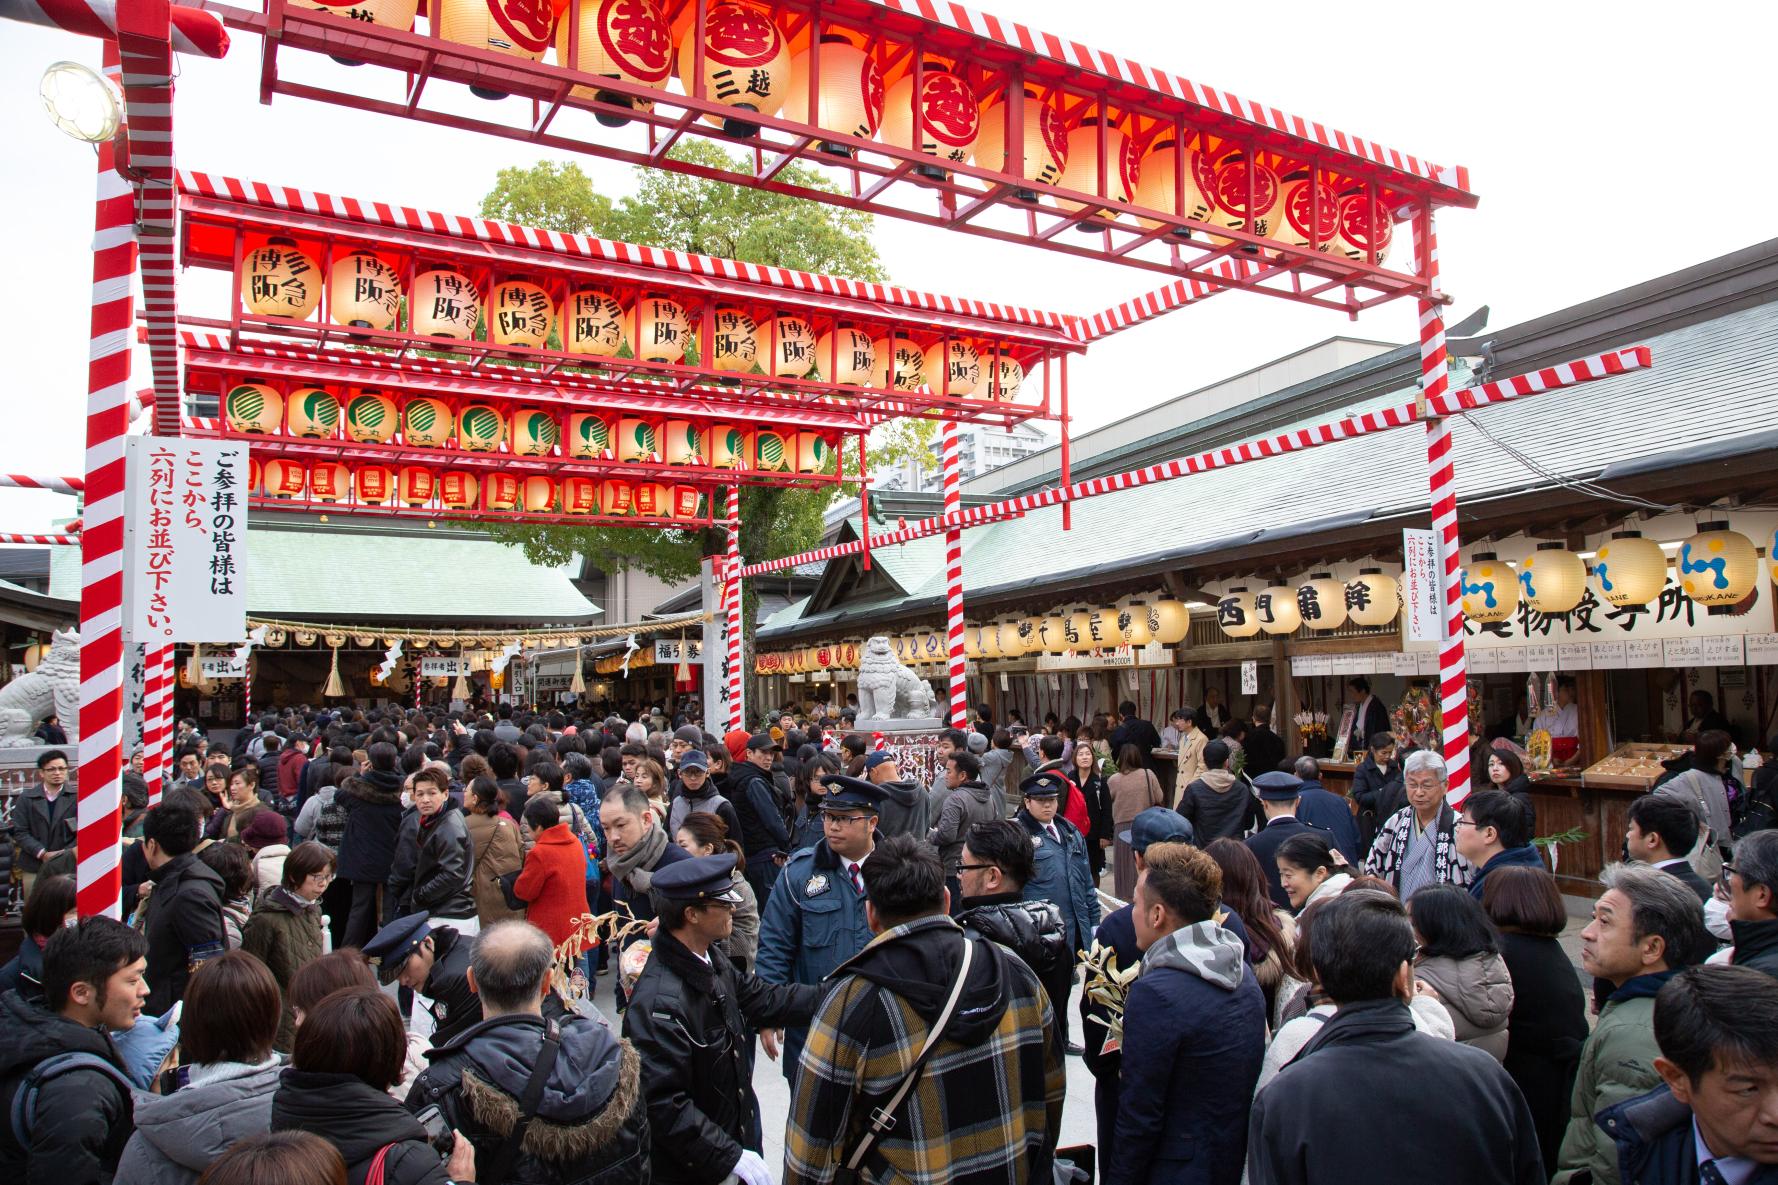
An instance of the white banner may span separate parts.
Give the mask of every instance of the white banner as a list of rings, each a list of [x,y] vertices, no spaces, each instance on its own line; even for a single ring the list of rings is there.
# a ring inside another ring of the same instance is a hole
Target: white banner
[[[1240,671],[1241,685],[1241,694],[1245,696],[1257,695],[1259,690],[1258,665],[1257,660],[1246,660],[1241,663]]]
[[[471,658],[460,656],[428,656],[420,658],[420,673],[422,677],[454,677],[458,675],[468,675],[471,671]]]
[[[1404,568],[1401,589],[1404,606],[1403,618],[1408,640],[1416,642],[1439,642],[1444,636],[1440,615],[1440,599],[1443,595],[1443,574],[1438,567],[1436,539],[1432,530],[1403,529]]]
[[[199,659],[202,676],[206,680],[224,680],[245,678],[248,660],[230,655],[203,656]]]
[[[1036,658],[1036,670],[1040,672],[1057,671],[1079,671],[1123,668],[1136,666],[1135,650],[1128,646],[1122,646],[1113,651],[1104,651],[1093,653],[1042,654]]]
[[[682,660],[690,664],[701,664],[703,660],[703,642],[699,639],[661,639],[654,642],[654,655],[656,663],[667,664],[676,664]]]
[[[126,438],[125,569],[127,618],[126,633],[133,641],[153,646],[174,642],[222,642],[246,636],[245,570],[247,446],[244,442],[150,437]]]

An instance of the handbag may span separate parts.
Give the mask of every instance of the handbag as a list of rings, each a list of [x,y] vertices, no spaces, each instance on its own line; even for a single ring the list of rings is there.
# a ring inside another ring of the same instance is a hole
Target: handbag
[[[500,875],[496,879],[506,905],[509,910],[520,912],[525,911],[530,903],[517,895],[515,891],[516,881],[521,874],[522,869]]]
[[[965,936],[960,966],[943,1009],[928,1033],[926,1040],[912,1065],[884,1104],[871,1111],[867,1129],[842,1162],[834,1177],[835,1185],[856,1185],[860,1180],[860,1168],[870,1151],[885,1133],[896,1125],[895,1113],[916,1084],[928,1060],[943,1037],[964,989],[976,944]]]

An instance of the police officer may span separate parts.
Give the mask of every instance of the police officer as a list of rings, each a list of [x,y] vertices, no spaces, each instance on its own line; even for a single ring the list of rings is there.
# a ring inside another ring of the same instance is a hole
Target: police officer
[[[818,1005],[823,987],[773,985],[734,967],[720,946],[733,930],[733,906],[741,900],[731,879],[737,858],[731,853],[689,859],[659,870],[650,886],[660,924],[647,965],[637,981],[624,1020],[624,1033],[639,1051],[651,1133],[653,1181],[658,1185],[716,1185],[733,1175],[746,1185],[769,1185],[775,1177],[764,1164],[757,1101],[751,1085],[753,1032],[760,1028],[807,1024]]]
[[[1033,848],[1033,872],[1022,892],[1026,901],[1050,901],[1059,909],[1067,928],[1068,944],[1054,971],[1043,979],[1055,1012],[1059,1036],[1067,1053],[1080,1054],[1082,1049],[1068,1041],[1068,1005],[1074,980],[1075,958],[1092,936],[1102,914],[1087,855],[1085,836],[1058,812],[1060,799],[1070,784],[1060,770],[1046,770],[1027,777],[1019,786],[1024,802],[1015,818],[1031,837]]]
[[[400,917],[380,929],[362,949],[367,958],[380,961],[377,973],[382,984],[398,982],[416,993],[415,1003],[430,1019],[433,1046],[442,1046],[483,1019],[481,1003],[467,981],[474,945],[452,927],[431,924],[428,914],[421,912]]]
[[[819,984],[836,968],[863,949],[873,936],[865,915],[865,891],[860,868],[875,846],[879,806],[885,791],[864,779],[830,774],[822,779],[828,791],[821,801],[824,840],[791,856],[773,889],[762,914],[756,972],[762,980],[783,984]],[[804,1027],[788,1028],[783,1063],[785,1075],[792,1080],[805,1037]]]

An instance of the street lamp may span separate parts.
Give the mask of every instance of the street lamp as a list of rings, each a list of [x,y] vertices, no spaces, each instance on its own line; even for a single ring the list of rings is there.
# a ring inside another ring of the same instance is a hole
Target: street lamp
[[[85,65],[61,60],[50,65],[43,74],[40,85],[40,95],[51,121],[59,130],[76,139],[95,144],[106,142],[116,135],[122,117],[122,97],[115,84]]]

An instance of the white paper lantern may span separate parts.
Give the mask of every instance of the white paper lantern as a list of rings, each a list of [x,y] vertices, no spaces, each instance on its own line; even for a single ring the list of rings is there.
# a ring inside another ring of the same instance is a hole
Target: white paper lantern
[[[1707,606],[1723,606],[1737,604],[1751,592],[1759,573],[1758,557],[1753,544],[1745,535],[1729,529],[1727,521],[1699,522],[1699,531],[1683,542],[1675,561],[1675,570],[1682,588],[1696,603]]]
[[[1217,602],[1218,623],[1225,633],[1234,638],[1249,638],[1259,634],[1261,623],[1256,611],[1254,595],[1245,586],[1237,586],[1228,590]]]
[[[1579,604],[1586,590],[1586,566],[1579,556],[1558,543],[1540,544],[1535,553],[1522,561],[1518,570],[1522,598],[1532,609],[1545,613],[1568,613]]]
[[[1172,136],[1163,136],[1153,144],[1141,162],[1136,189],[1132,198],[1133,204],[1173,216],[1176,205],[1181,206],[1185,219],[1201,222],[1209,220],[1213,205],[1204,191],[1209,179],[1207,164],[1202,153],[1194,149],[1188,151],[1183,172],[1183,189],[1179,189],[1178,143]],[[1162,225],[1161,221],[1139,217],[1138,221],[1150,230]],[[1183,192],[1183,199],[1176,203],[1175,194]],[[1184,235],[1190,233],[1182,229],[1177,233]]]
[[[879,64],[842,34],[826,33],[820,38],[816,118],[810,120],[808,112],[811,49],[806,48],[790,58],[788,83],[784,95],[780,117],[795,122],[813,124],[821,129],[870,140],[882,124],[884,88]],[[822,141],[821,150],[832,155],[851,157],[855,151],[846,144]]]
[[[1149,604],[1148,613],[1150,627],[1154,640],[1163,645],[1173,645],[1185,640],[1190,631],[1190,613],[1183,602],[1173,599],[1163,599]]]
[[[1068,137],[1064,121],[1055,106],[1045,102],[1029,87],[1022,90],[1022,136],[1020,141],[1024,158],[1020,176],[1049,186],[1058,184],[1068,157]],[[1005,100],[997,99],[981,111],[980,132],[974,150],[975,163],[984,168],[1009,174],[1012,168],[1011,153],[1006,143],[1005,126],[1009,113]],[[1015,199],[1030,202],[1038,199],[1033,190],[1014,190]]]
[[[1068,133],[1065,167],[1057,184],[1061,188],[1103,197],[1108,200],[1127,203],[1133,198],[1140,172],[1140,161],[1134,145],[1124,133],[1113,125],[1104,129],[1107,165],[1103,193],[1100,192],[1099,167],[1100,119],[1095,116],[1086,119]],[[1116,212],[1099,211],[1079,224],[1080,229],[1097,230],[1094,219],[1114,220]],[[1059,205],[1066,210],[1073,211],[1082,208],[1082,203],[1059,199]]]
[[[1345,624],[1348,616],[1345,600],[1345,585],[1325,572],[1313,573],[1311,579],[1296,589],[1296,603],[1302,623],[1312,630],[1334,630]]]
[[[1474,555],[1471,562],[1461,573],[1462,606],[1464,614],[1471,619],[1484,624],[1508,620],[1517,608],[1519,601],[1519,582],[1513,570],[1493,553],[1485,552]]]
[[[1668,570],[1667,556],[1659,544],[1635,531],[1616,532],[1596,550],[1592,574],[1597,578],[1602,599],[1615,608],[1644,608],[1659,596],[1666,585]]]
[[[1380,627],[1395,621],[1400,605],[1399,583],[1396,579],[1377,568],[1364,568],[1356,578],[1344,585],[1344,602],[1351,621],[1359,626]]]
[[[1302,617],[1298,608],[1296,590],[1287,586],[1269,586],[1254,595],[1255,614],[1266,633],[1274,635],[1287,635],[1295,632],[1302,625]]]
[[[921,368],[927,384],[934,394],[956,397],[972,397],[980,390],[983,373],[982,359],[976,347],[967,341],[951,338],[935,342],[923,352]]]
[[[1149,645],[1154,639],[1154,632],[1151,626],[1147,602],[1136,600],[1119,610],[1117,615],[1116,622],[1123,644],[1139,647]]]

